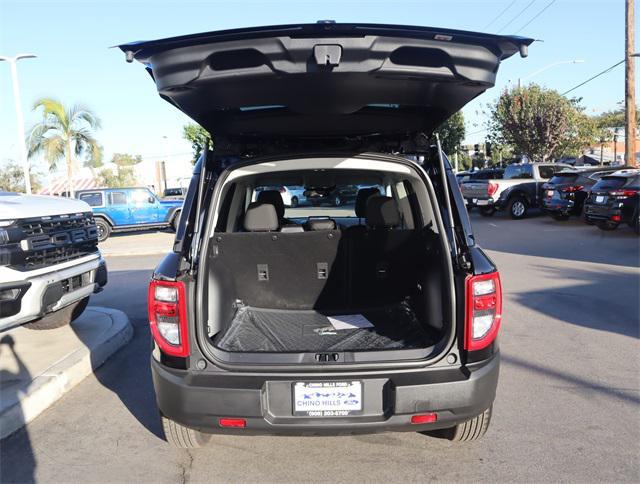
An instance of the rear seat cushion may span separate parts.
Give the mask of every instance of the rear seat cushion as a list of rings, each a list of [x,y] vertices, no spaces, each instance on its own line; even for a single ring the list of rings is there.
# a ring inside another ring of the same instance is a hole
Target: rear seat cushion
[[[277,231],[279,227],[279,220],[274,206],[269,203],[255,202],[250,204],[247,208],[244,219],[244,229],[249,232],[262,232]]]
[[[397,202],[392,197],[380,196],[372,196],[367,200],[366,219],[366,225],[375,228],[387,228],[396,227],[402,224]]]

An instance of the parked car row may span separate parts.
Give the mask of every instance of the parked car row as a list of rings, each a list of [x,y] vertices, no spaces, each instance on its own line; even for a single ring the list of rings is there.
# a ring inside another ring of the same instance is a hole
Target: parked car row
[[[640,170],[631,168],[611,167],[592,167],[576,168],[560,163],[530,163],[509,165],[503,173],[494,169],[481,170],[470,174],[458,174],[459,186],[469,208],[478,207],[482,215],[491,216],[498,210],[506,210],[513,219],[524,219],[532,208],[540,208],[558,221],[568,220],[571,215],[581,216],[586,223],[596,225],[603,230],[613,230],[622,224],[628,224],[638,232],[640,212],[639,206]]]

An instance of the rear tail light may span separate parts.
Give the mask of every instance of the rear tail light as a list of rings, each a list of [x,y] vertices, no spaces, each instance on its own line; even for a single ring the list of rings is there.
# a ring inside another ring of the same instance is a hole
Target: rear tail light
[[[186,315],[185,294],[185,288],[182,282],[152,280],[149,286],[148,297],[148,315],[152,335],[156,343],[165,354],[180,357],[187,357],[189,353],[188,335]]]
[[[496,193],[498,189],[498,184],[493,183],[489,182],[488,185],[487,191],[489,196],[492,196]]]
[[[493,273],[468,277],[466,281],[466,302],[465,341],[464,346],[466,350],[471,351],[479,350],[488,346],[496,339],[500,326],[502,314],[502,289],[498,271]]]
[[[560,191],[564,193],[573,193],[579,191],[583,189],[583,186],[577,185],[572,186],[562,187]]]
[[[609,195],[612,196],[620,198],[626,198],[635,196],[638,192],[637,190],[631,189],[625,189],[623,190],[617,190],[609,192]]]

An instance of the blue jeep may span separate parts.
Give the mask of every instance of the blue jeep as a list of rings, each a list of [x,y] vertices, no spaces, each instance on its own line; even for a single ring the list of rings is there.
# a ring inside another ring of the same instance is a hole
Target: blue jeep
[[[112,232],[119,232],[168,227],[176,229],[182,207],[183,200],[160,200],[148,188],[131,187],[133,188],[105,188],[77,191],[75,197],[89,204],[92,208],[97,228],[99,241],[105,241]]]

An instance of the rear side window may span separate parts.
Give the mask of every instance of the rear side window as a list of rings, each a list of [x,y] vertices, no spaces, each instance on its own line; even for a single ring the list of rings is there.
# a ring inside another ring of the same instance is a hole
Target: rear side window
[[[563,168],[551,166],[540,166],[539,169],[539,173],[541,178],[546,179],[553,177],[556,172]]]
[[[509,165],[505,170],[504,175],[504,179],[529,179],[533,178],[531,166],[529,165]]]
[[[92,207],[103,206],[103,196],[102,192],[88,192],[86,193],[81,193],[78,198],[83,201],[87,203],[87,204]]]
[[[628,179],[625,177],[606,176],[602,178],[594,185],[593,190],[614,190],[620,188],[625,185]]]
[[[127,204],[127,201],[125,192],[110,192],[108,197],[109,199],[109,203],[112,205],[122,205]]]

